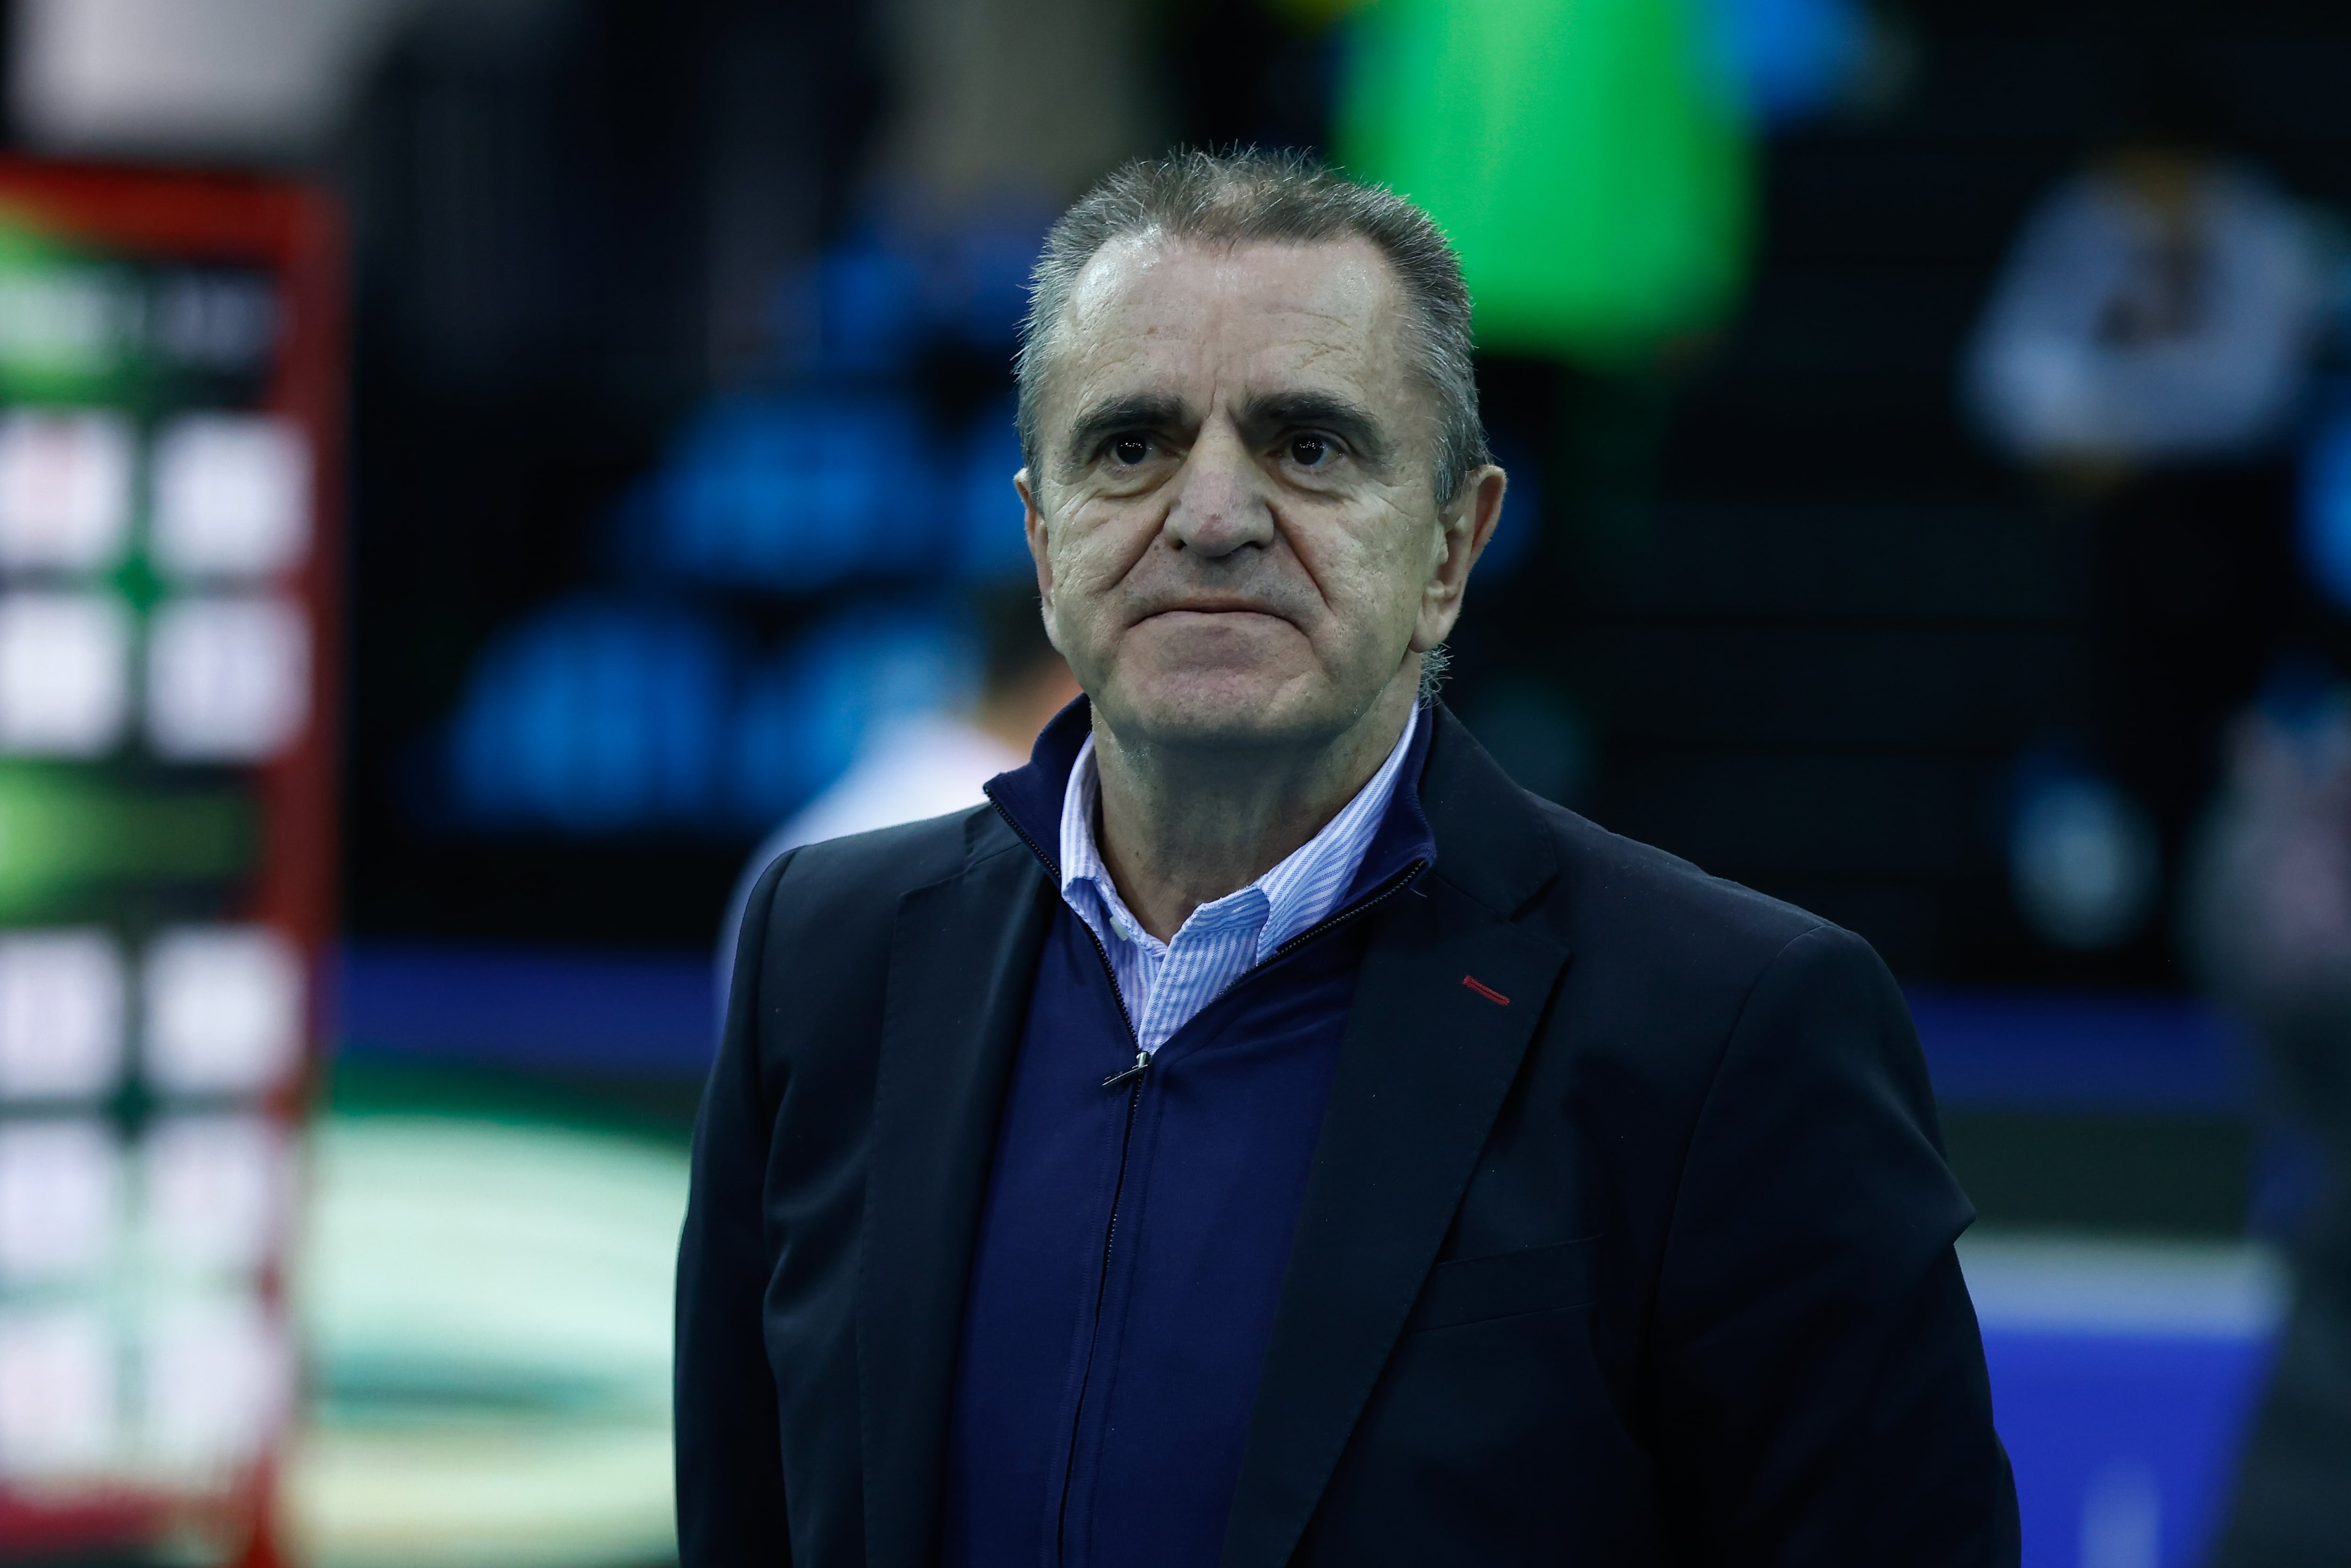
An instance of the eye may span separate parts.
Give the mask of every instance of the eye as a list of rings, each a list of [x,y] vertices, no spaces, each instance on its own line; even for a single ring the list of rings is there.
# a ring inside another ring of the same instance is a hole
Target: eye
[[[1106,449],[1110,456],[1118,464],[1128,466],[1139,465],[1149,456],[1151,446],[1148,437],[1139,434],[1128,434],[1113,437]]]
[[[1325,436],[1309,434],[1292,437],[1289,444],[1289,457],[1300,466],[1311,469],[1325,466],[1336,455],[1335,444]]]

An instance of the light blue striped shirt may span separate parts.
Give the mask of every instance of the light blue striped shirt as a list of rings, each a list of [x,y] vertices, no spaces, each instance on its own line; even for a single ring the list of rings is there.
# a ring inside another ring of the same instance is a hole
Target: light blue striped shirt
[[[1092,737],[1088,736],[1076,758],[1065,790],[1060,841],[1062,897],[1102,943],[1142,1050],[1151,1052],[1284,942],[1318,924],[1340,905],[1384,815],[1418,723],[1416,707],[1395,747],[1373,779],[1313,838],[1246,887],[1196,908],[1170,942],[1163,943],[1142,927],[1124,904],[1098,851],[1093,826],[1100,785]]]

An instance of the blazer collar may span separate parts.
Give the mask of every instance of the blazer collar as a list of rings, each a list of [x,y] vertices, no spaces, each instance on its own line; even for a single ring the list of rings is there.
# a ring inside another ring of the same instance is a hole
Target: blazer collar
[[[1000,1112],[1039,956],[1059,895],[994,810],[967,819],[967,862],[960,873],[904,895],[893,929],[874,1087],[855,1318],[866,1556],[870,1568],[915,1568],[935,1559],[947,1428],[967,1281]]]
[[[1435,843],[1437,873],[1496,915],[1507,918],[1516,915],[1558,875],[1558,849],[1531,800],[1441,702],[1434,706],[1428,760],[1419,775],[1418,809],[1424,811]]]
[[[1436,874],[1383,915],[1365,952],[1264,1362],[1221,1556],[1225,1568],[1278,1568],[1294,1554],[1418,1296],[1569,956],[1562,943],[1512,918],[1558,874],[1558,855],[1532,804],[1441,708],[1421,792],[1437,845]]]

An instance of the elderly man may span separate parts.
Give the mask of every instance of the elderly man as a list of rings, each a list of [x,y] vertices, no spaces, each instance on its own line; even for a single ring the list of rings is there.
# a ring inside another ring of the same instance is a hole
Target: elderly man
[[[745,914],[726,1037],[703,1111],[679,1273],[678,1466],[683,1561],[703,1565],[1145,1565],[2014,1563],[2014,1500],[1953,1240],[1971,1215],[1940,1154],[1928,1082],[1897,990],[1856,937],[1601,830],[1514,787],[1426,689],[1506,486],[1485,455],[1469,365],[1468,302],[1446,242],[1409,204],[1301,162],[1195,154],[1122,171],[1064,214],[1040,260],[1019,375],[1027,525],[1048,627],[1085,691],[977,810],[795,851],[765,872]]]

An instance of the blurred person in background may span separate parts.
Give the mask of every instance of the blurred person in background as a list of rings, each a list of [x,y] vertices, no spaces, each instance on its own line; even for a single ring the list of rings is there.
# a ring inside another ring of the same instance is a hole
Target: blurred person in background
[[[2241,1462],[2234,1504],[2213,1562],[2220,1568],[2283,1568],[2341,1561],[2351,1535],[2351,692],[2339,685],[2282,679],[2235,726],[2222,792],[2201,834],[2185,913],[2189,947],[2209,988],[2254,1026],[2269,1108],[2311,1135],[2323,1152],[2325,1174],[2294,1239],[2294,1301],[2264,1402]]]
[[[1354,173],[1405,193],[1431,214],[1458,253],[1478,307],[1479,371],[1498,451],[1510,461],[1516,497],[1504,547],[1489,565],[1479,618],[1458,641],[1456,700],[1515,779],[1557,800],[1574,799],[1598,739],[1590,724],[1605,681],[1567,632],[1644,558],[1676,393],[1740,300],[1750,263],[1753,152],[1735,20],[1752,6],[1664,0],[1290,0],[1290,9],[1345,12],[1343,46],[1333,59],[1335,159]],[[1834,0],[1794,0],[1782,17],[1825,8]]]
[[[1107,169],[1156,142],[1163,113],[1149,65],[1154,7],[1142,0],[879,0],[873,7],[887,57],[893,102],[874,153],[876,168],[887,180],[911,183],[950,208],[1041,189],[1058,204],[1071,198]],[[1036,90],[1040,79],[1056,84],[1050,93]]]
[[[1972,1213],[1942,1159],[1926,1070],[1897,988],[1859,938],[1601,830],[1513,785],[1429,691],[1507,483],[1484,452],[1458,261],[1416,206],[1296,160],[1189,153],[1123,170],[1061,216],[1038,265],[1019,371],[1023,501],[1047,624],[1085,692],[969,812],[791,852],[763,873],[746,907],[727,1027],[700,1120],[679,1270],[676,1427],[683,1563],[1115,1564],[1742,1562],[2014,1563],[2018,1517],[1954,1239]]]
[[[2325,227],[2259,171],[2223,154],[2214,108],[2181,49],[2156,49],[2134,63],[2120,124],[2085,167],[2041,200],[2014,241],[1976,329],[1964,369],[1964,394],[1979,426],[2001,450],[2043,475],[2062,512],[2083,528],[2091,663],[2080,765],[2027,767],[2011,833],[2021,905],[2043,937],[2071,946],[2115,946],[2144,928],[2162,880],[2214,780],[2220,725],[2249,695],[2302,600],[2292,561],[2294,479],[2286,446],[2304,409],[2331,304]],[[2042,864],[2106,868],[2073,881],[2037,875]],[[2034,845],[2035,831],[2066,841]]]
[[[778,827],[751,855],[733,896],[719,937],[718,975],[722,1002],[734,963],[735,938],[747,902],[761,873],[781,854],[804,844],[930,818],[984,802],[987,779],[1019,766],[1044,725],[1079,694],[1075,679],[1044,632],[1035,593],[1024,588],[990,592],[975,602],[986,646],[979,700],[969,712],[923,715],[885,724],[866,739],[848,770]]]

